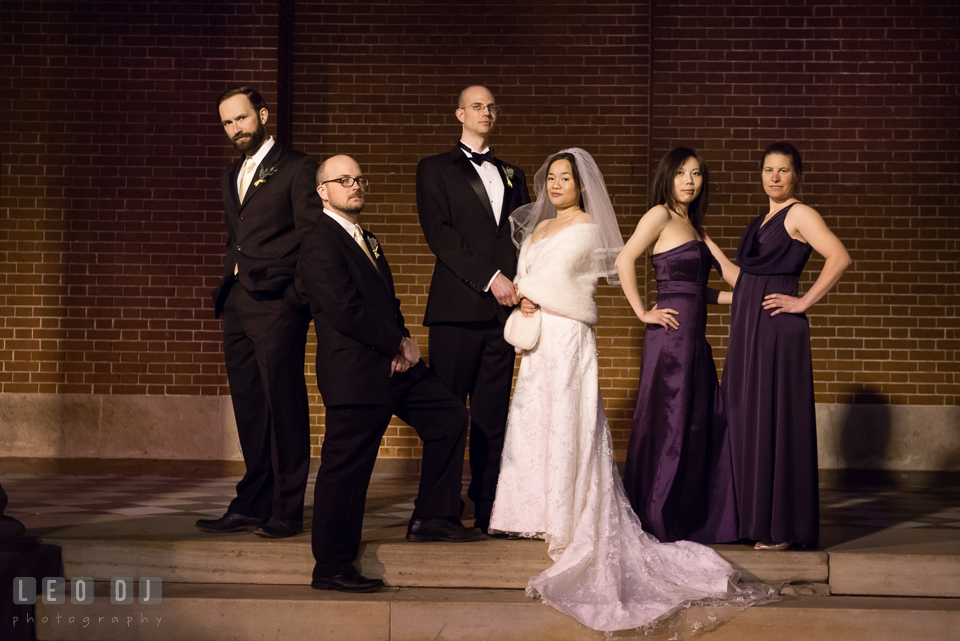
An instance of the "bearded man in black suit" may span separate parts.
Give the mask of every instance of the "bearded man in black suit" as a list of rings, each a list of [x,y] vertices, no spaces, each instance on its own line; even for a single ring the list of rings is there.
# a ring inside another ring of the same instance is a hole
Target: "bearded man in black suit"
[[[523,171],[494,157],[488,143],[500,110],[491,92],[483,86],[469,86],[461,92],[455,114],[462,125],[461,143],[448,152],[423,159],[417,167],[417,199],[419,220],[427,242],[436,259],[424,320],[429,330],[429,352],[431,368],[442,382],[463,402],[470,396],[470,459],[471,479],[468,495],[475,505],[475,525],[486,532],[496,492],[515,357],[515,349],[504,340],[503,327],[512,307],[519,304],[514,284],[517,256],[508,218],[513,209],[530,202]]]
[[[359,549],[366,492],[382,438],[393,414],[414,427],[424,443],[419,491],[406,536],[408,541],[471,541],[483,537],[478,529],[463,527],[459,520],[463,460],[467,423],[467,410],[434,376],[420,358],[419,349],[404,324],[389,265],[375,236],[358,225],[368,182],[357,163],[349,156],[334,156],[321,165],[316,179],[325,210],[312,231],[303,240],[298,271],[307,291],[317,336],[317,384],[326,407],[325,432],[315,490],[312,542],[315,564],[312,586],[317,589],[362,592],[374,591],[384,584],[381,580],[362,577],[352,565]]]
[[[317,162],[309,156],[283,147],[265,133],[269,113],[259,93],[246,86],[226,91],[217,102],[224,131],[242,157],[223,170],[222,181],[227,238],[222,281],[213,294],[216,316],[223,315],[224,352],[231,395],[246,471],[237,488],[237,495],[221,519],[200,519],[195,525],[204,531],[220,533],[257,528],[255,533],[266,538],[285,538],[303,531],[303,502],[309,469],[309,414],[304,371],[306,332],[311,318],[296,281],[296,269],[301,239],[322,214],[322,204],[314,188]]]

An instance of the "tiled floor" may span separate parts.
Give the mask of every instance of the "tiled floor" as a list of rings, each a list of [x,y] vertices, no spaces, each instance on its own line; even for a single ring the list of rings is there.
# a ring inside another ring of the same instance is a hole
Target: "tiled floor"
[[[5,513],[20,520],[29,527],[36,516],[43,515],[42,526],[73,525],[89,521],[120,520],[155,515],[194,515],[198,518],[220,517],[232,498],[239,478],[193,479],[165,477],[0,475],[0,482],[7,494],[10,502]],[[853,490],[821,489],[821,525],[826,527],[960,529],[960,486],[928,489],[859,489]],[[417,476],[377,476],[371,480],[363,528],[369,530],[406,525],[413,509]],[[312,486],[306,496],[307,525],[312,511]],[[465,522],[471,515],[465,513]]]
[[[51,527],[156,516],[190,515],[199,518],[221,517],[235,494],[235,487],[240,477],[191,479],[169,477],[0,475],[0,484],[8,495],[9,503],[4,513],[18,519],[28,527],[39,525]],[[371,480],[363,528],[369,530],[406,525],[412,513],[418,478],[407,476],[392,477],[376,476]],[[308,525],[312,510],[312,486],[306,493],[306,521]]]

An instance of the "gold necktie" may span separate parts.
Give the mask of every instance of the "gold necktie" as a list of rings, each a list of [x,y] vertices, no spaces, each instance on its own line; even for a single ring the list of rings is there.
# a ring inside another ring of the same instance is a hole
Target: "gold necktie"
[[[245,162],[243,177],[242,177],[239,189],[239,197],[241,204],[250,185],[253,175],[253,171],[256,166],[256,162],[252,157]]]
[[[359,225],[355,225],[354,232],[354,238],[363,250],[376,269],[377,264],[366,243],[361,229]]]

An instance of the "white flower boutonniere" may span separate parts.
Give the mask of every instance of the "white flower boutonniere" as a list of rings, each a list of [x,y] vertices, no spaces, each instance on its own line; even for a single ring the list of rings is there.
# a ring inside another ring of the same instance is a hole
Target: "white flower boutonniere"
[[[261,167],[258,176],[258,180],[254,182],[254,186],[258,186],[263,183],[267,182],[267,179],[279,170],[275,167]]]
[[[511,167],[503,166],[504,173],[507,183],[510,188],[514,188],[511,179],[512,179],[514,175],[514,169]]]
[[[368,240],[368,245],[376,258],[379,259],[380,257],[379,251],[380,247],[378,242],[376,238],[371,236]]]

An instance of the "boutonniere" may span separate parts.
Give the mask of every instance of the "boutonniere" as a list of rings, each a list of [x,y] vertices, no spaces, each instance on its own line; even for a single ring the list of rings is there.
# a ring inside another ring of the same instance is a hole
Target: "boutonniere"
[[[511,180],[514,175],[514,169],[511,167],[503,166],[504,173],[507,183],[510,188],[514,188]]]
[[[258,186],[263,183],[267,182],[267,179],[279,170],[275,167],[261,167],[258,176],[258,180],[254,182],[254,186]]]
[[[376,238],[371,236],[368,240],[368,245],[376,258],[379,259],[380,257],[379,250],[380,246]]]

